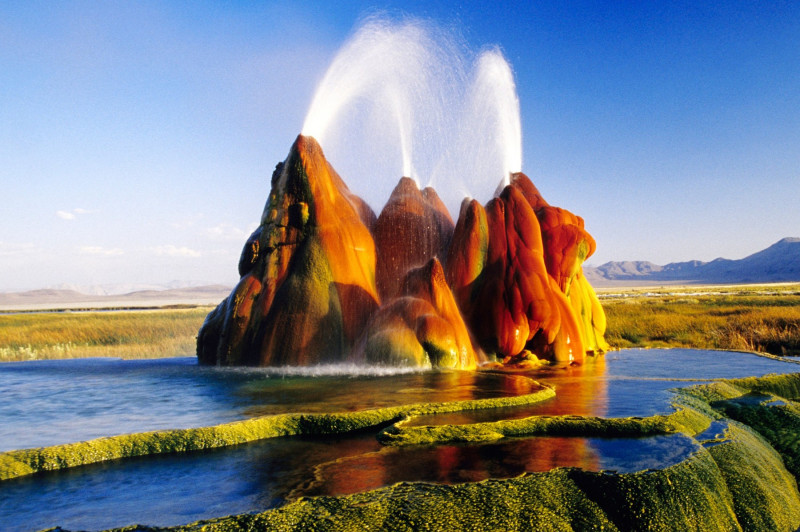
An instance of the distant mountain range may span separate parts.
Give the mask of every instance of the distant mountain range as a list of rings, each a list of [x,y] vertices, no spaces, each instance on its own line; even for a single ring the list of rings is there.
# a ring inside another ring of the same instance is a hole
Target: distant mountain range
[[[659,283],[672,284],[725,284],[787,282],[800,281],[800,238],[785,238],[765,249],[742,259],[734,260],[719,258],[709,262],[693,261],[672,263],[662,266],[644,261],[609,262],[596,267],[584,266],[584,274],[593,286],[598,287],[620,285],[646,285]]]
[[[216,284],[208,281],[188,281],[174,280],[169,282],[160,284],[148,283],[117,283],[85,285],[77,284],[68,284],[64,283],[46,287],[48,289],[72,291],[87,295],[96,295],[105,296],[129,294],[134,292],[155,291],[160,291],[193,288],[198,288],[202,290]]]
[[[122,294],[117,293],[105,294],[89,294],[70,289],[55,288],[6,293],[0,293],[0,310],[78,309],[83,308],[124,308],[153,307],[180,304],[217,304],[230,294],[232,287],[223,285],[205,285],[166,289],[155,289],[137,290]]]
[[[643,286],[659,284],[733,284],[787,282],[800,282],[800,238],[785,238],[765,249],[742,259],[734,260],[719,258],[709,262],[693,261],[672,263],[662,266],[646,261],[609,262],[596,267],[584,266],[584,274],[594,287],[629,286]],[[232,287],[218,284],[197,286],[196,282],[182,282],[177,281],[164,285],[107,285],[90,287],[63,285],[53,288],[16,292],[0,293],[0,310],[60,309],[163,306],[173,304],[217,304],[230,294]]]

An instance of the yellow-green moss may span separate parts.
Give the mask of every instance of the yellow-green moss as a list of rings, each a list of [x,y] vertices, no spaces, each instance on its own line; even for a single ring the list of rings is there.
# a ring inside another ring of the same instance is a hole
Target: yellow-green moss
[[[681,432],[689,436],[694,436],[706,430],[709,426],[712,420],[716,419],[720,416],[704,408],[697,408],[697,405],[682,404],[676,402],[676,411],[666,417],[665,421],[674,431]]]
[[[795,476],[800,477],[800,405],[770,394],[749,393],[740,397],[714,403],[714,406],[726,416],[749,426],[763,437],[782,455],[787,467]]]
[[[717,464],[733,497],[735,512],[740,525],[746,530],[794,530],[800,522],[800,499],[795,478],[786,470],[779,454],[749,428],[729,424],[725,432],[726,440],[718,444],[709,447],[709,452]]]
[[[720,417],[683,404],[668,416],[660,415],[645,417],[611,418],[589,417],[569,415],[559,416],[535,416],[519,419],[467,424],[463,425],[406,426],[408,418],[404,418],[383,430],[378,437],[384,445],[424,445],[463,442],[486,442],[508,437],[549,436],[573,437],[639,437],[680,432],[692,436],[705,430],[713,419]]]
[[[733,379],[727,382],[738,387],[756,392],[766,392],[773,393],[787,399],[795,400],[800,399],[800,373],[788,373],[786,374],[773,374],[760,377],[752,377],[740,379]]]
[[[381,442],[388,445],[412,445],[454,442],[471,442],[490,441],[506,437],[536,436],[617,437],[637,437],[675,432],[677,428],[663,416],[655,416],[647,418],[627,418],[609,419],[594,417],[568,416],[537,416],[520,419],[461,425],[418,426],[405,428],[401,422],[386,429],[378,436]]]

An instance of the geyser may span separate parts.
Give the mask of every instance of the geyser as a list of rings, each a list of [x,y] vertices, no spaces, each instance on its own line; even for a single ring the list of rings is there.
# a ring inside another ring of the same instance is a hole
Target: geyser
[[[370,19],[345,43],[332,62],[313,98],[301,131],[304,136],[313,136],[325,150],[327,158],[350,183],[369,183],[369,189],[362,191],[364,198],[377,210],[382,206],[399,176],[410,177],[418,183],[436,187],[450,212],[456,212],[463,197],[490,198],[499,181],[508,179],[509,173],[522,171],[522,146],[519,106],[512,70],[498,48],[491,48],[475,54],[451,31],[414,18],[397,23],[379,19]]]
[[[522,172],[522,139],[519,104],[512,71],[508,63],[498,49],[482,53],[478,60],[475,79],[471,96],[469,114],[472,120],[486,136],[479,146],[481,153],[477,158],[484,160],[491,160],[493,154],[499,154],[502,166],[502,176],[506,186],[512,173]]]
[[[605,317],[593,290],[582,274],[582,262],[595,251],[595,243],[578,216],[548,204],[521,169],[521,132],[518,101],[512,71],[498,49],[480,53],[471,69],[456,40],[415,21],[395,25],[372,19],[347,43],[333,62],[312,102],[303,130],[272,176],[272,187],[258,227],[246,243],[239,262],[240,281],[229,297],[209,314],[198,336],[198,358],[202,363],[226,365],[306,365],[343,361],[381,365],[470,369],[488,362],[528,366],[543,360],[578,364],[586,355],[604,351]],[[377,218],[368,203],[351,191],[322,152],[333,144],[336,166],[367,161],[372,193],[403,175]],[[446,206],[464,186],[471,192],[492,191],[500,180],[498,195],[486,204],[464,198],[455,224]],[[442,184],[443,198],[430,186],[420,190],[419,178]],[[387,168],[372,161],[397,161]]]

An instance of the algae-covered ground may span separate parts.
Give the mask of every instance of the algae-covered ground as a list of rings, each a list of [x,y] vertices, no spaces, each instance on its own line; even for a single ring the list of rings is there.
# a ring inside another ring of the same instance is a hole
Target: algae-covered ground
[[[800,524],[800,496],[797,485],[800,463],[800,373],[713,382],[677,390],[671,415],[615,419],[575,416],[543,416],[465,425],[411,426],[407,421],[415,416],[457,410],[494,407],[542,400],[554,392],[548,389],[521,397],[405,406],[342,414],[292,414],[268,417],[211,427],[106,438],[90,442],[0,454],[0,478],[6,478],[113,458],[223,446],[287,434],[333,434],[373,427],[384,445],[438,445],[455,442],[480,442],[548,435],[610,437],[634,437],[662,434],[681,434],[694,440],[697,448],[682,461],[661,469],[624,473],[563,468],[506,479],[448,485],[425,483],[401,483],[375,490],[343,496],[303,497],[278,508],[259,513],[231,516],[165,529],[137,526],[117,530],[531,530],[796,530]]]

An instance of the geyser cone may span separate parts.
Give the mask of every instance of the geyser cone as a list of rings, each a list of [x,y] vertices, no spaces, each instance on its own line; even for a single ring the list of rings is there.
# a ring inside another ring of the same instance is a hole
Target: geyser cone
[[[568,298],[574,314],[579,323],[583,346],[590,353],[607,351],[608,346],[603,337],[606,327],[605,315],[594,290],[583,275],[582,265],[594,252],[596,248],[595,240],[585,229],[583,219],[567,210],[549,205],[544,199],[528,177],[521,173],[514,173],[510,182],[521,191],[535,211],[540,224],[544,253],[545,264],[549,274],[556,282],[561,290]]]
[[[453,295],[446,281],[444,271],[438,259],[432,258],[424,265],[409,272],[402,281],[399,296],[385,304],[371,319],[354,354],[354,361],[373,364],[464,369],[473,369],[486,359],[481,351],[474,348],[466,325],[463,320]]]
[[[548,272],[545,262],[546,253],[540,225],[534,207],[538,202],[527,197],[536,188],[521,173],[518,177],[484,208],[474,201],[463,204],[453,237],[447,263],[447,277],[468,325],[482,347],[500,358],[511,360],[527,349],[541,357],[564,362],[581,361],[585,355],[579,324],[565,295]]]
[[[342,360],[380,301],[375,286],[375,248],[368,226],[375,222],[375,215],[362,200],[353,194],[326,160],[318,143],[312,137],[297,137],[286,160],[277,166],[272,179],[272,188],[258,228],[246,243],[239,266],[241,280],[231,295],[208,316],[198,336],[198,358],[202,363],[261,365],[305,365]]]
[[[454,228],[452,220],[446,208],[434,190],[428,187],[421,191],[412,179],[403,177],[395,188],[376,221],[373,231],[377,254],[376,283],[381,298],[387,300],[399,294],[402,281],[407,272],[423,265],[434,256],[444,261]]]

